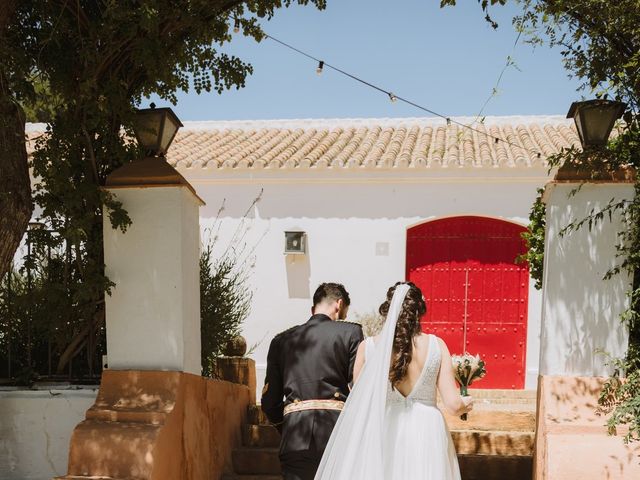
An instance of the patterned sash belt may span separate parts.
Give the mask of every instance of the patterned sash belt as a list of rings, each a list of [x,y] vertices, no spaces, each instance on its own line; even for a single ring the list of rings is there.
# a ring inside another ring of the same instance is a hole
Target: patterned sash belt
[[[312,410],[334,410],[341,411],[344,406],[344,402],[339,400],[305,400],[301,401],[296,401],[284,407],[284,416],[294,412]]]

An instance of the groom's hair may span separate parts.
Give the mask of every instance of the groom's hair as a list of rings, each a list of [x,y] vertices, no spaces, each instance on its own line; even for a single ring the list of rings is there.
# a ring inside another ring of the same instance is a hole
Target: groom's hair
[[[313,297],[313,305],[315,306],[326,300],[337,301],[341,299],[346,306],[350,306],[350,299],[349,294],[342,284],[334,283],[322,283],[316,290]]]

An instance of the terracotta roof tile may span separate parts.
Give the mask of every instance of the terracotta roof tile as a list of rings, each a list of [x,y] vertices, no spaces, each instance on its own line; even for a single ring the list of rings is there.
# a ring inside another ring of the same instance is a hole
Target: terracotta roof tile
[[[404,119],[308,120],[238,122],[185,122],[185,128],[180,130],[168,154],[168,161],[180,169],[198,169],[209,170],[224,169],[239,170],[267,168],[272,169],[310,169],[337,168],[360,169],[489,168],[546,168],[547,158],[564,148],[579,144],[579,139],[571,121],[558,117],[494,117],[473,125],[475,130],[470,130],[455,124],[447,125],[443,121],[426,118]],[[44,125],[28,125],[29,138],[33,139],[43,131]],[[473,119],[459,119],[467,125]],[[493,136],[505,141],[495,142]],[[33,140],[27,146],[33,150]]]

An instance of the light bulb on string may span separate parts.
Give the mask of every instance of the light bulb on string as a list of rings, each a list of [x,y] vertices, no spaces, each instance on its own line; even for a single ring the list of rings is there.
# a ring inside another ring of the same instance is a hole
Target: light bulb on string
[[[323,71],[324,63],[324,61],[319,61],[318,66],[316,70],[317,75],[321,75]]]
[[[240,22],[238,18],[236,18],[234,24],[234,28],[233,30],[236,34],[240,32]]]
[[[446,120],[447,127],[448,126],[452,125],[451,124],[451,119],[447,117]]]
[[[389,92],[389,98],[392,103],[396,103],[397,101],[397,97],[391,92]]]

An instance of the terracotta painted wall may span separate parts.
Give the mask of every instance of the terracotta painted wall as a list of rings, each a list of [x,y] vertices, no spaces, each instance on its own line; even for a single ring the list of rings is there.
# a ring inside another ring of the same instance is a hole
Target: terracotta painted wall
[[[117,478],[136,478],[154,480],[218,480],[224,472],[230,472],[232,449],[241,443],[241,426],[245,420],[250,400],[249,387],[180,372],[138,371],[119,371],[109,370],[104,373],[96,404],[87,411],[86,419],[77,426],[72,435],[68,475],[103,476]]]
[[[616,436],[609,436],[605,428],[606,418],[595,414],[598,395],[605,379],[597,377],[541,376],[539,380],[535,457],[534,462],[534,480],[552,480],[569,479],[592,480],[627,480],[640,478],[640,445],[624,445],[622,438],[625,432],[621,428]]]

